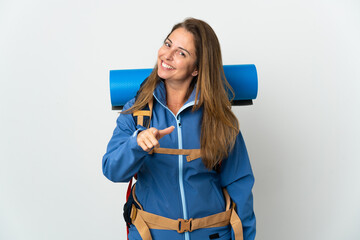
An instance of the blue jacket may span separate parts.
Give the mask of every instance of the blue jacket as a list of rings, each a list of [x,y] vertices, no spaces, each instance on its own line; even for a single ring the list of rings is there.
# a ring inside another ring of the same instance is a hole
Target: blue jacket
[[[110,180],[114,182],[128,182],[137,172],[138,176],[135,193],[144,210],[155,214],[174,219],[182,218],[187,219],[204,217],[224,211],[225,205],[222,189],[225,186],[236,205],[236,210],[243,224],[244,240],[254,240],[256,231],[256,224],[253,206],[252,188],[254,183],[254,178],[243,138],[240,132],[236,140],[234,149],[230,152],[228,158],[223,160],[219,171],[211,171],[206,168],[200,158],[187,163],[184,155],[149,154],[137,145],[137,133],[145,128],[136,125],[132,114],[120,114],[117,120],[117,124],[107,148],[107,151],[103,158],[103,173]],[[200,140],[202,112],[202,108],[196,111],[192,111],[195,97],[195,89],[188,100],[175,116],[166,106],[166,92],[164,83],[160,82],[154,92],[153,114],[150,127],[162,129],[175,125],[175,131],[159,140],[161,148],[200,149]],[[231,226],[200,229],[179,234],[175,231],[150,229],[153,240],[176,239],[195,240],[209,239],[209,235],[219,236],[219,240],[231,240]],[[133,225],[129,234],[129,239],[142,239]],[[124,106],[124,110],[130,108],[136,100],[132,99]]]

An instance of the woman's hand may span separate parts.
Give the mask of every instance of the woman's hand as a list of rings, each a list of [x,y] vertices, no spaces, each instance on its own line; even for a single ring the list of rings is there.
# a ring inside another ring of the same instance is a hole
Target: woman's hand
[[[169,134],[173,131],[175,127],[173,126],[171,126],[162,130],[159,130],[155,128],[150,128],[140,132],[137,136],[137,142],[140,147],[145,151],[149,152],[153,147],[158,147],[160,146],[158,140],[165,136],[165,135]]]

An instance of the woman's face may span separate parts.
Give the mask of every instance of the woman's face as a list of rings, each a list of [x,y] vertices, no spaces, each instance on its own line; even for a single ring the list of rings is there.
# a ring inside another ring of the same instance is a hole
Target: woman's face
[[[169,37],[165,40],[163,46],[159,49],[158,54],[158,75],[163,79],[170,81],[180,81],[184,82],[189,81],[191,82],[192,78],[198,74],[196,66],[196,53],[195,49],[194,38],[192,34],[183,28],[178,28],[171,33]]]

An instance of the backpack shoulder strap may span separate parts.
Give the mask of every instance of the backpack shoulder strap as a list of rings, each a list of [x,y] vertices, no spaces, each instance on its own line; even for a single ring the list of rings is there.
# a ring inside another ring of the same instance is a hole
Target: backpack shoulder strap
[[[148,103],[147,107],[144,108],[146,109],[136,111],[133,113],[133,117],[136,118],[137,125],[140,125],[145,127],[148,128],[150,127],[151,118],[152,116],[153,102],[153,98],[151,98],[151,99]]]

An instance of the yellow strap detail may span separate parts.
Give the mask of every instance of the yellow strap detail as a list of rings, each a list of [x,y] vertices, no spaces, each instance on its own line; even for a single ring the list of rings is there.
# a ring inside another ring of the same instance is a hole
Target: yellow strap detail
[[[139,115],[137,118],[137,124],[143,126],[143,115]]]
[[[135,111],[133,114],[133,116],[137,116],[137,125],[139,125],[143,126],[143,122],[144,116],[151,116],[151,112],[147,110],[138,110],[140,111]]]
[[[224,209],[230,209],[231,205],[230,207],[231,201],[231,200],[230,196],[227,191],[226,188],[223,188],[223,193],[225,198],[226,204],[226,208]]]
[[[201,157],[201,154],[200,149],[179,149],[161,148],[154,148],[148,153],[150,154],[157,153],[162,154],[181,155],[187,155],[186,160],[187,158],[187,162],[189,162]]]
[[[231,209],[231,212],[230,223],[234,232],[235,240],[243,240],[243,232],[242,223],[240,219],[235,210],[235,203],[233,203],[233,205]]]
[[[192,229],[194,230],[202,228],[206,228],[219,227],[226,226],[230,224],[230,221],[231,211],[229,208],[229,210],[219,213],[205,217],[196,219],[195,218],[192,222]]]
[[[136,197],[135,190],[136,184],[134,184],[132,191],[133,198],[136,203],[137,203],[141,210],[143,210],[143,208],[139,201],[138,201]]]
[[[151,118],[152,116],[153,102],[153,98],[148,102],[149,110],[140,110],[133,112],[133,116],[137,116],[137,125],[139,125],[143,126],[144,115],[150,117],[148,124],[149,125],[145,127],[148,128],[150,127]]]
[[[151,116],[151,112],[148,110],[137,110],[139,111],[136,111],[132,114],[135,116]]]
[[[143,240],[152,240],[151,233],[150,235],[150,230],[148,226],[142,217],[140,213],[139,215],[139,211],[143,211],[141,210],[137,210],[137,212],[136,216],[134,220],[132,220],[132,224],[136,227],[140,235]]]

